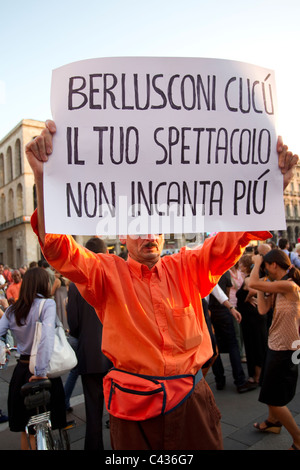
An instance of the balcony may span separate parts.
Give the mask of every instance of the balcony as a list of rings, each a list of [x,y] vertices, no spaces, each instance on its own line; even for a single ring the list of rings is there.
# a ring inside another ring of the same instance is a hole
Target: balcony
[[[30,216],[21,216],[16,218],[15,218],[1,224],[0,225],[0,232],[4,231],[10,228],[12,228],[24,223],[30,223]]]

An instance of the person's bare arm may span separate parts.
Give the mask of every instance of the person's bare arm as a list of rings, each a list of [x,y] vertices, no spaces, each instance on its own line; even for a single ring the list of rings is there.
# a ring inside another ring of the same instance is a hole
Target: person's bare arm
[[[272,294],[267,294],[268,296],[263,292],[261,291],[257,291],[257,309],[259,314],[263,315],[267,314],[273,305],[274,300]]]

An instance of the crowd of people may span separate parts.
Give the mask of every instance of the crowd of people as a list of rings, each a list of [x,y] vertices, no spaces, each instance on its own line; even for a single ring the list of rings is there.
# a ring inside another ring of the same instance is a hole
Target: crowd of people
[[[51,296],[55,299],[59,318],[64,325],[67,331],[67,324],[65,318],[66,318],[64,305],[67,297],[67,287],[68,280],[63,278],[57,271],[53,270],[45,260],[41,259],[42,260],[30,262],[28,266],[24,265],[15,269],[8,266],[0,262],[0,319],[5,310],[11,305],[15,304],[19,297],[21,287],[23,278],[28,269],[39,267],[43,268],[49,275],[50,289]]]
[[[297,249],[300,245],[286,252],[287,239],[280,239],[276,247],[273,242],[247,246],[241,259],[223,275],[218,284],[207,298],[203,300],[203,307],[212,342],[215,347],[213,359],[210,365],[216,381],[216,389],[221,390],[227,385],[222,362],[222,353],[229,353],[233,376],[238,392],[242,394],[262,386],[268,349],[269,330],[272,324],[274,306],[270,301],[267,308],[261,308],[262,302],[258,285],[251,283],[252,271],[255,266],[257,255],[261,261],[265,255],[275,250],[282,252],[289,268],[295,269],[295,259],[300,259]],[[60,410],[61,415],[59,423],[62,427],[64,413],[71,411],[70,400],[77,378],[81,375],[86,409],[86,431],[85,450],[103,449],[102,422],[104,397],[103,392],[103,378],[112,366],[111,361],[101,352],[102,334],[102,325],[93,308],[83,299],[74,283],[63,277],[43,259],[18,269],[12,269],[0,263],[1,317],[10,306],[16,305],[20,296],[23,301],[27,291],[34,286],[33,277],[28,281],[29,270],[37,276],[45,272],[49,285],[49,291],[45,296],[54,301],[55,311],[64,326],[67,335],[78,357],[78,365],[70,372],[65,384],[63,393],[61,380],[56,381],[56,401],[64,402],[64,410]],[[270,409],[269,418],[263,423],[254,423],[255,428],[262,432],[280,432],[283,418],[264,399]],[[100,238],[91,238],[85,246],[94,253],[108,253],[105,244]],[[12,326],[12,332],[9,328],[6,333],[6,343],[13,345],[22,344],[22,340]],[[17,399],[11,395],[9,399],[10,414],[12,423],[15,409],[19,416],[21,405],[16,406]],[[264,287],[272,284],[268,280],[268,272],[260,266],[259,277]],[[287,426],[292,427],[293,437],[293,446],[297,447],[300,443],[297,439],[297,424],[288,422]],[[18,392],[24,380],[31,380],[26,367],[27,374],[14,386]],[[24,354],[21,347],[20,361],[22,365],[28,358],[28,354]],[[295,300],[294,310],[300,313],[300,297]],[[0,410],[0,422],[9,420]],[[242,365],[246,363],[248,374],[247,378]],[[26,447],[25,438],[21,439],[21,447]],[[32,307],[37,293],[33,289]],[[288,401],[293,397],[295,386],[290,395]],[[24,292],[20,290],[25,278]],[[297,375],[294,369],[294,385]],[[23,424],[15,429],[20,430]],[[281,417],[281,421],[277,419],[277,415]]]

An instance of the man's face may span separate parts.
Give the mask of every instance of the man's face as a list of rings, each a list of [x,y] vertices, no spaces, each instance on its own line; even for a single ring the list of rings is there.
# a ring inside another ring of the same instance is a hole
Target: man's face
[[[121,242],[126,244],[128,252],[131,258],[140,263],[146,265],[150,268],[159,260],[161,252],[163,248],[164,242],[164,234],[149,234],[147,235],[133,236],[129,236],[125,239],[121,239]]]
[[[19,283],[21,280],[21,275],[19,271],[14,271],[12,275],[13,280],[15,283]]]

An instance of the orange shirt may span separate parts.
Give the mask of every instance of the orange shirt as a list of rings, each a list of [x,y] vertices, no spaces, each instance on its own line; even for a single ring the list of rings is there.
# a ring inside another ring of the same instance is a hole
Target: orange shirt
[[[51,265],[63,275],[75,283],[83,297],[94,307],[103,325],[102,348],[104,353],[113,363],[115,367],[135,373],[160,376],[166,376],[190,373],[195,374],[212,355],[212,346],[202,309],[201,297],[208,295],[223,273],[233,266],[251,239],[266,239],[272,236],[268,231],[255,233],[220,233],[206,241],[201,249],[193,250],[182,249],[178,254],[162,257],[151,270],[129,257],[127,261],[115,255],[108,254],[94,254],[75,242],[71,236],[46,234],[45,243],[42,249],[45,257]],[[37,234],[37,217],[35,212],[32,218],[32,226]]]
[[[9,285],[6,292],[6,296],[8,300],[12,298],[16,301],[18,299],[22,281],[18,282],[20,283],[13,283]]]

